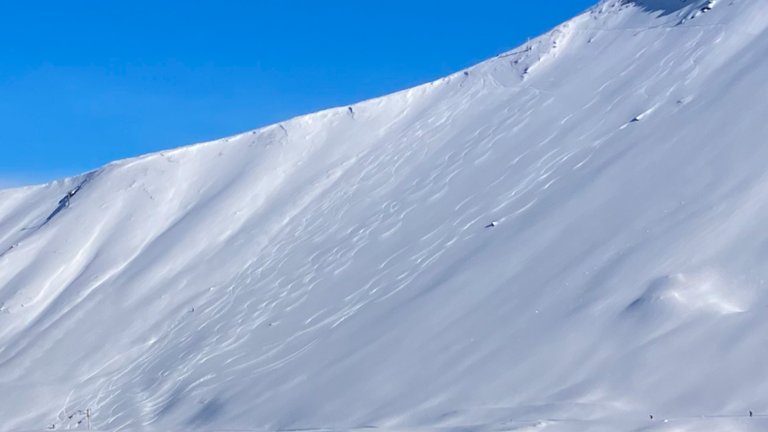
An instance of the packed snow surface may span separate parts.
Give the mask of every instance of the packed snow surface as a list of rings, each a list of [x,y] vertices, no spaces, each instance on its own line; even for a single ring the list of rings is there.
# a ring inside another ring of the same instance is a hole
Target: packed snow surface
[[[606,1],[522,47],[436,82],[378,99],[306,116],[234,137],[114,163],[89,174],[41,186],[0,191],[0,431],[86,428],[89,408],[93,428],[105,431],[322,431],[377,429],[384,431],[768,431],[768,31],[768,0]]]

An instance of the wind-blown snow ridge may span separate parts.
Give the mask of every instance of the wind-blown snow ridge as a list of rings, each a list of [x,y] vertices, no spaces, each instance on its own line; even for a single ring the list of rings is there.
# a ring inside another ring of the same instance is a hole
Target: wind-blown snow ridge
[[[294,119],[218,141],[120,161],[89,174],[36,187],[0,191],[0,413],[4,420],[0,431],[84,428],[88,408],[95,430],[302,430],[657,431],[765,430],[768,405],[765,358],[768,215],[768,115],[764,91],[768,76],[768,3],[756,1],[606,1],[522,47],[435,82],[389,96]]]

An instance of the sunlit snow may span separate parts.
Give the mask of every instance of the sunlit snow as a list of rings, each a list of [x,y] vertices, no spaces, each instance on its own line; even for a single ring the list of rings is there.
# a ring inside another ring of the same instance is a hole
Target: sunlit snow
[[[92,428],[107,431],[337,431],[348,430],[480,432],[509,431],[768,431],[768,101],[768,1],[758,0],[609,0],[517,49],[438,81],[386,97],[302,117],[226,139],[116,162],[89,174],[40,186],[0,191],[0,431],[87,428],[85,412],[90,408]]]

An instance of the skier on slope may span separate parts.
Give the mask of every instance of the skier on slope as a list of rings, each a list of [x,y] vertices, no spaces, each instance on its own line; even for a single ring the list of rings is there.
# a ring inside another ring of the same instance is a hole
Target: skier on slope
[[[65,203],[66,207],[69,207],[71,199],[75,195],[75,191],[73,190],[69,190],[71,191],[68,191],[66,196],[65,199]]]

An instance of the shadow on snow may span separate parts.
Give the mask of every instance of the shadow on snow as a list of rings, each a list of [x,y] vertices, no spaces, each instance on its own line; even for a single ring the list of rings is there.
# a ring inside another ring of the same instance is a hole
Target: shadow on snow
[[[692,5],[697,5],[702,2],[699,0],[624,0],[624,4],[633,4],[649,12],[653,12],[662,11],[661,16],[670,15]]]

